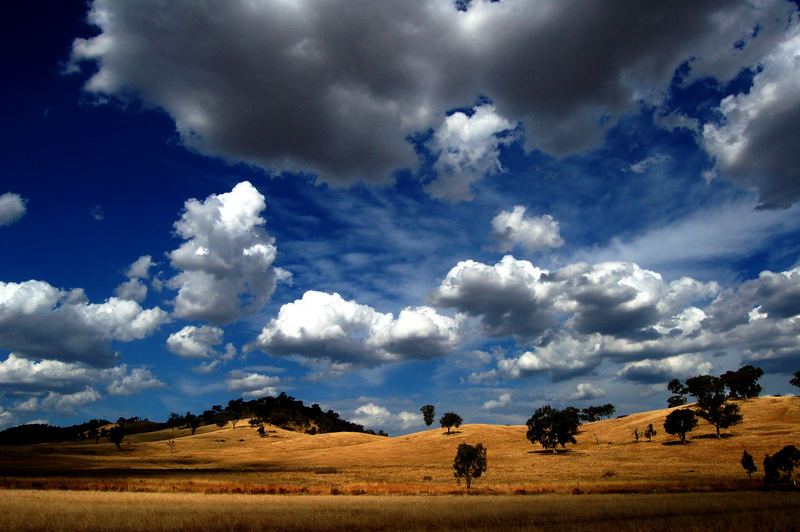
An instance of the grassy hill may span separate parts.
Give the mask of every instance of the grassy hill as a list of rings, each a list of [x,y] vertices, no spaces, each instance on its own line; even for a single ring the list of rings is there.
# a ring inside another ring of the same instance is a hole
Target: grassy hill
[[[594,491],[665,491],[731,489],[749,486],[739,461],[745,449],[754,457],[759,468],[753,483],[760,483],[763,456],[790,444],[800,447],[800,397],[765,397],[738,402],[745,422],[723,432],[723,437],[717,440],[714,428],[701,420],[684,446],[663,431],[663,422],[670,408],[581,425],[576,445],[568,445],[566,451],[552,454],[525,439],[526,426],[466,425],[448,436],[441,428],[390,438],[361,433],[334,433],[311,435],[269,427],[265,438],[244,422],[235,427],[203,426],[192,436],[188,429],[171,429],[126,436],[120,452],[112,443],[95,441],[5,447],[0,458],[0,486],[62,487],[167,491],[357,493],[445,493],[457,490],[451,466],[459,443],[482,443],[488,450],[488,470],[473,486],[480,491],[504,493]],[[658,431],[654,441],[634,443],[633,427],[642,431],[650,422]],[[171,453],[168,440],[176,442]]]

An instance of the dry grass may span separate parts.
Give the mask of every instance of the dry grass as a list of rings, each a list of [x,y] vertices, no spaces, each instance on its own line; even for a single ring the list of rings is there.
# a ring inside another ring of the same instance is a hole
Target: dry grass
[[[276,496],[72,492],[15,490],[0,492],[0,530],[328,530],[590,530],[594,531],[659,530],[703,531],[756,530],[797,530],[800,493],[739,492],[730,494],[547,495],[515,497],[469,496],[418,497],[414,496],[349,497],[319,496],[298,497]]]
[[[108,442],[86,442],[4,448],[0,456],[0,486],[10,488],[41,488],[119,491],[180,491],[213,493],[396,494],[446,494],[464,491],[453,482],[452,463],[458,443],[483,443],[488,450],[488,471],[475,482],[473,491],[489,494],[537,493],[599,493],[703,491],[748,489],[760,485],[760,471],[749,484],[739,461],[744,449],[753,455],[760,470],[764,454],[773,453],[788,444],[800,445],[800,397],[768,397],[739,402],[745,421],[716,440],[713,427],[703,422],[691,435],[688,446],[671,444],[677,440],[663,433],[663,422],[667,409],[582,425],[577,444],[558,454],[543,452],[525,438],[525,426],[466,425],[450,436],[438,429],[392,438],[350,433],[310,435],[276,429],[264,439],[243,422],[236,428],[201,427],[193,437],[188,430],[168,430],[125,437],[121,452]],[[659,432],[654,442],[633,443],[633,427],[643,430],[651,422]],[[176,440],[173,454],[166,442]],[[601,444],[595,444],[595,432]]]

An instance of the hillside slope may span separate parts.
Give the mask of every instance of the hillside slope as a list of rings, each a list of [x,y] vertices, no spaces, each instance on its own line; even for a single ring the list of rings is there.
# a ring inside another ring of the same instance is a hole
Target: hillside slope
[[[760,471],[764,454],[772,454],[789,443],[800,447],[800,397],[765,397],[739,402],[744,421],[716,438],[714,428],[703,421],[690,435],[686,446],[664,433],[663,422],[670,408],[581,425],[576,444],[567,446],[566,452],[546,452],[526,439],[524,426],[466,425],[448,436],[441,428],[390,438],[360,433],[303,434],[271,427],[263,438],[244,422],[235,428],[201,427],[193,437],[188,430],[166,430],[126,437],[120,453],[112,444],[91,442],[9,447],[0,460],[7,479],[66,477],[77,479],[119,479],[164,487],[176,483],[261,485],[314,488],[318,487],[372,491],[403,489],[417,492],[453,486],[452,463],[458,443],[483,444],[488,450],[488,470],[475,486],[498,491],[568,489],[622,490],[683,487],[694,490],[740,482],[747,477],[739,462],[744,449],[753,455]],[[643,431],[650,422],[659,431],[653,442],[633,443],[633,428]],[[167,443],[171,438],[175,443],[171,453]]]

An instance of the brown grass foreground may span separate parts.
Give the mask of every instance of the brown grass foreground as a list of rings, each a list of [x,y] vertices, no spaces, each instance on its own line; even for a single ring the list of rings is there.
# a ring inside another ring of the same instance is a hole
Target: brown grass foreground
[[[310,435],[273,428],[264,439],[244,423],[235,428],[201,427],[193,437],[188,430],[168,430],[125,437],[121,452],[107,440],[0,448],[0,488],[261,494],[300,494],[443,495],[463,493],[465,488],[454,483],[452,464],[459,443],[483,443],[488,450],[488,469],[484,476],[474,482],[472,491],[484,494],[601,493],[712,491],[746,490],[761,487],[762,459],[789,444],[800,446],[800,397],[767,397],[739,402],[744,421],[716,440],[714,428],[702,421],[685,446],[664,432],[662,424],[669,410],[665,409],[582,425],[577,444],[558,454],[543,451],[525,438],[525,426],[466,425],[450,436],[437,429],[391,438],[352,433]],[[749,483],[740,461],[744,449],[753,455],[760,470]],[[632,433],[635,426],[642,432],[649,422],[659,431],[655,441],[634,443]],[[171,454],[168,439],[177,441]]]
[[[741,530],[789,531],[800,529],[800,494],[793,492],[764,492],[584,495],[547,495],[514,497],[478,496],[448,496],[436,497],[402,496],[359,497],[347,496],[310,496],[306,497],[237,495],[211,495],[178,493],[123,493],[22,490],[0,490],[0,530],[7,530],[328,530],[573,530],[612,531],[641,530],[720,531]]]

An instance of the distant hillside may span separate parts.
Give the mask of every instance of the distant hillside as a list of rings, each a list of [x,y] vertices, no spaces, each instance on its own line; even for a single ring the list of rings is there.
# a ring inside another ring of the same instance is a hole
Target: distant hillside
[[[174,413],[163,423],[154,422],[137,417],[127,418],[120,417],[115,424],[123,427],[126,434],[137,434],[169,428],[187,427],[194,423],[196,427],[216,424],[222,426],[228,423],[250,418],[255,426],[266,424],[289,430],[304,432],[311,434],[341,432],[352,432],[376,434],[360,425],[344,420],[334,410],[323,411],[317,403],[307,407],[302,401],[282,393],[276,397],[264,397],[248,401],[238,399],[229,401],[227,406],[215,405],[199,414],[188,412],[184,415]],[[0,445],[22,445],[104,438],[111,422],[106,420],[92,420],[81,424],[65,427],[37,424],[20,425],[0,431]]]

